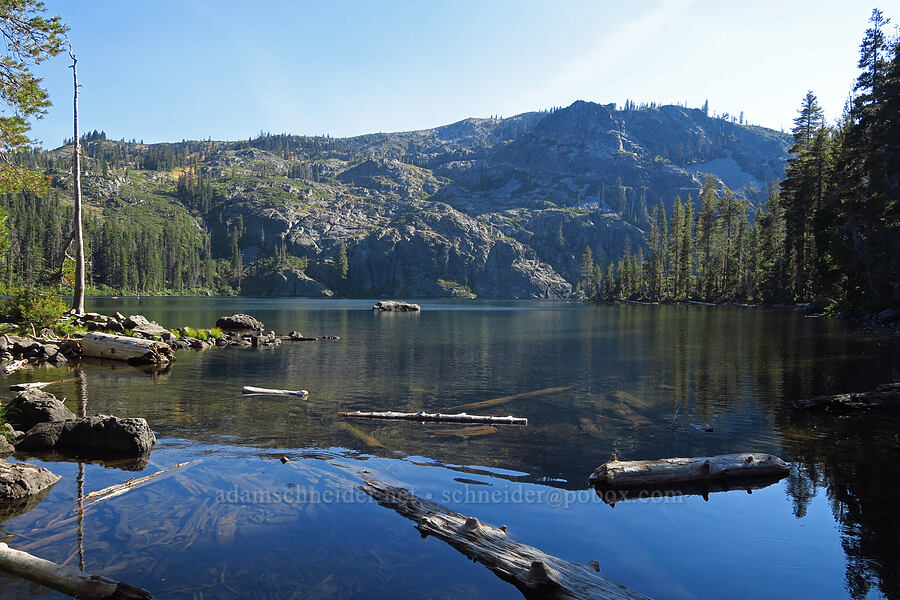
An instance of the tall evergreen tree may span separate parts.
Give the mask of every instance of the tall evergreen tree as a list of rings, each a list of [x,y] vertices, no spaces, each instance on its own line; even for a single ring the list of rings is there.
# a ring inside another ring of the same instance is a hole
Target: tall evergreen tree
[[[810,91],[805,97],[795,120],[792,132],[794,139],[785,179],[781,185],[781,193],[787,230],[786,251],[791,269],[790,290],[795,299],[808,299],[814,292],[813,283],[816,278],[812,270],[815,266],[813,224],[816,211],[822,209],[825,183],[825,167],[827,146],[824,113],[818,104],[816,96]]]

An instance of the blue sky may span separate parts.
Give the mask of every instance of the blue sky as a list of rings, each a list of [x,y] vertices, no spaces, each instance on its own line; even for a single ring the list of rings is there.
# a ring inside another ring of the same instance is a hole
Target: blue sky
[[[109,136],[150,142],[189,139],[242,139],[263,131],[340,136],[438,126],[472,116],[509,115],[585,100],[622,103],[627,99],[699,106],[707,99],[715,113],[745,114],[749,122],[787,130],[807,89],[815,91],[830,120],[838,117],[856,75],[857,50],[873,5],[853,0],[788,1],[670,0],[627,2],[553,0],[277,1],[183,0],[179,1],[45,0],[49,14],[59,14],[71,27],[70,36],[79,58],[81,130],[104,129]],[[68,57],[59,56],[38,68],[56,106],[32,130],[45,147],[54,147],[71,134],[71,74]],[[900,0],[878,3],[887,16],[900,22]]]

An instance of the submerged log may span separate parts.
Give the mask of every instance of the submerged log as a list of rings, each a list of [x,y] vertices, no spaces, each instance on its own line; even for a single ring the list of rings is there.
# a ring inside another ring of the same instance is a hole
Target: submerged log
[[[620,488],[659,485],[672,483],[705,481],[747,477],[759,477],[788,474],[789,469],[783,460],[772,455],[761,453],[742,453],[738,454],[693,458],[674,458],[639,461],[618,461],[614,455],[611,460],[597,468],[590,477],[591,484]]]
[[[581,564],[564,560],[507,537],[505,526],[498,528],[479,522],[477,518],[462,515],[437,504],[420,498],[401,488],[389,486],[368,478],[361,489],[382,505],[415,522],[422,536],[432,535],[452,546],[460,552],[487,567],[502,579],[514,585],[528,598],[542,598],[631,600],[647,598],[601,575],[597,561]]]
[[[434,422],[482,423],[517,425],[528,425],[527,418],[508,416],[492,416],[470,415],[466,413],[450,414],[418,412],[414,413],[405,413],[392,411],[372,412],[354,411],[352,412],[340,412],[339,416],[346,417],[380,419],[393,419]]]
[[[281,395],[286,395],[304,397],[308,395],[308,390],[290,390],[272,389],[249,386],[244,386],[242,390],[243,394]]]
[[[94,332],[86,334],[82,341],[82,356],[126,361],[132,364],[166,364],[175,361],[174,352],[170,346],[163,342],[139,338]]]
[[[9,547],[6,543],[0,542],[0,569],[18,576],[38,583],[74,597],[96,599],[143,600],[152,599],[152,595],[146,590],[99,576],[86,574],[72,567],[58,564]]]
[[[816,409],[839,413],[873,408],[894,407],[900,407],[900,383],[891,383],[880,385],[871,391],[822,396],[794,401],[793,406],[798,409]]]

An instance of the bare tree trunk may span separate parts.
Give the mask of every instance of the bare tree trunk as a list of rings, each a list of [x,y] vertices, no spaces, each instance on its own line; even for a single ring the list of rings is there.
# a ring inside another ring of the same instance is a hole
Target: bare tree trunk
[[[73,302],[71,312],[79,315],[84,314],[85,278],[85,267],[84,244],[82,224],[82,198],[81,175],[81,148],[78,123],[78,101],[79,87],[77,77],[77,59],[70,45],[69,53],[72,61],[74,92],[74,163],[73,170],[75,185],[75,203],[74,226],[76,251],[76,269],[73,296]]]

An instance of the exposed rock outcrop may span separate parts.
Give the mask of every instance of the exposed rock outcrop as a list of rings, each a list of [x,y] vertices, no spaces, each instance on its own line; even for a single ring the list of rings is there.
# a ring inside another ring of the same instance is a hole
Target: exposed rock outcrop
[[[288,268],[256,276],[251,276],[244,280],[242,289],[244,293],[251,295],[287,297],[328,297],[333,295],[332,291],[325,286],[310,277],[300,270]]]

